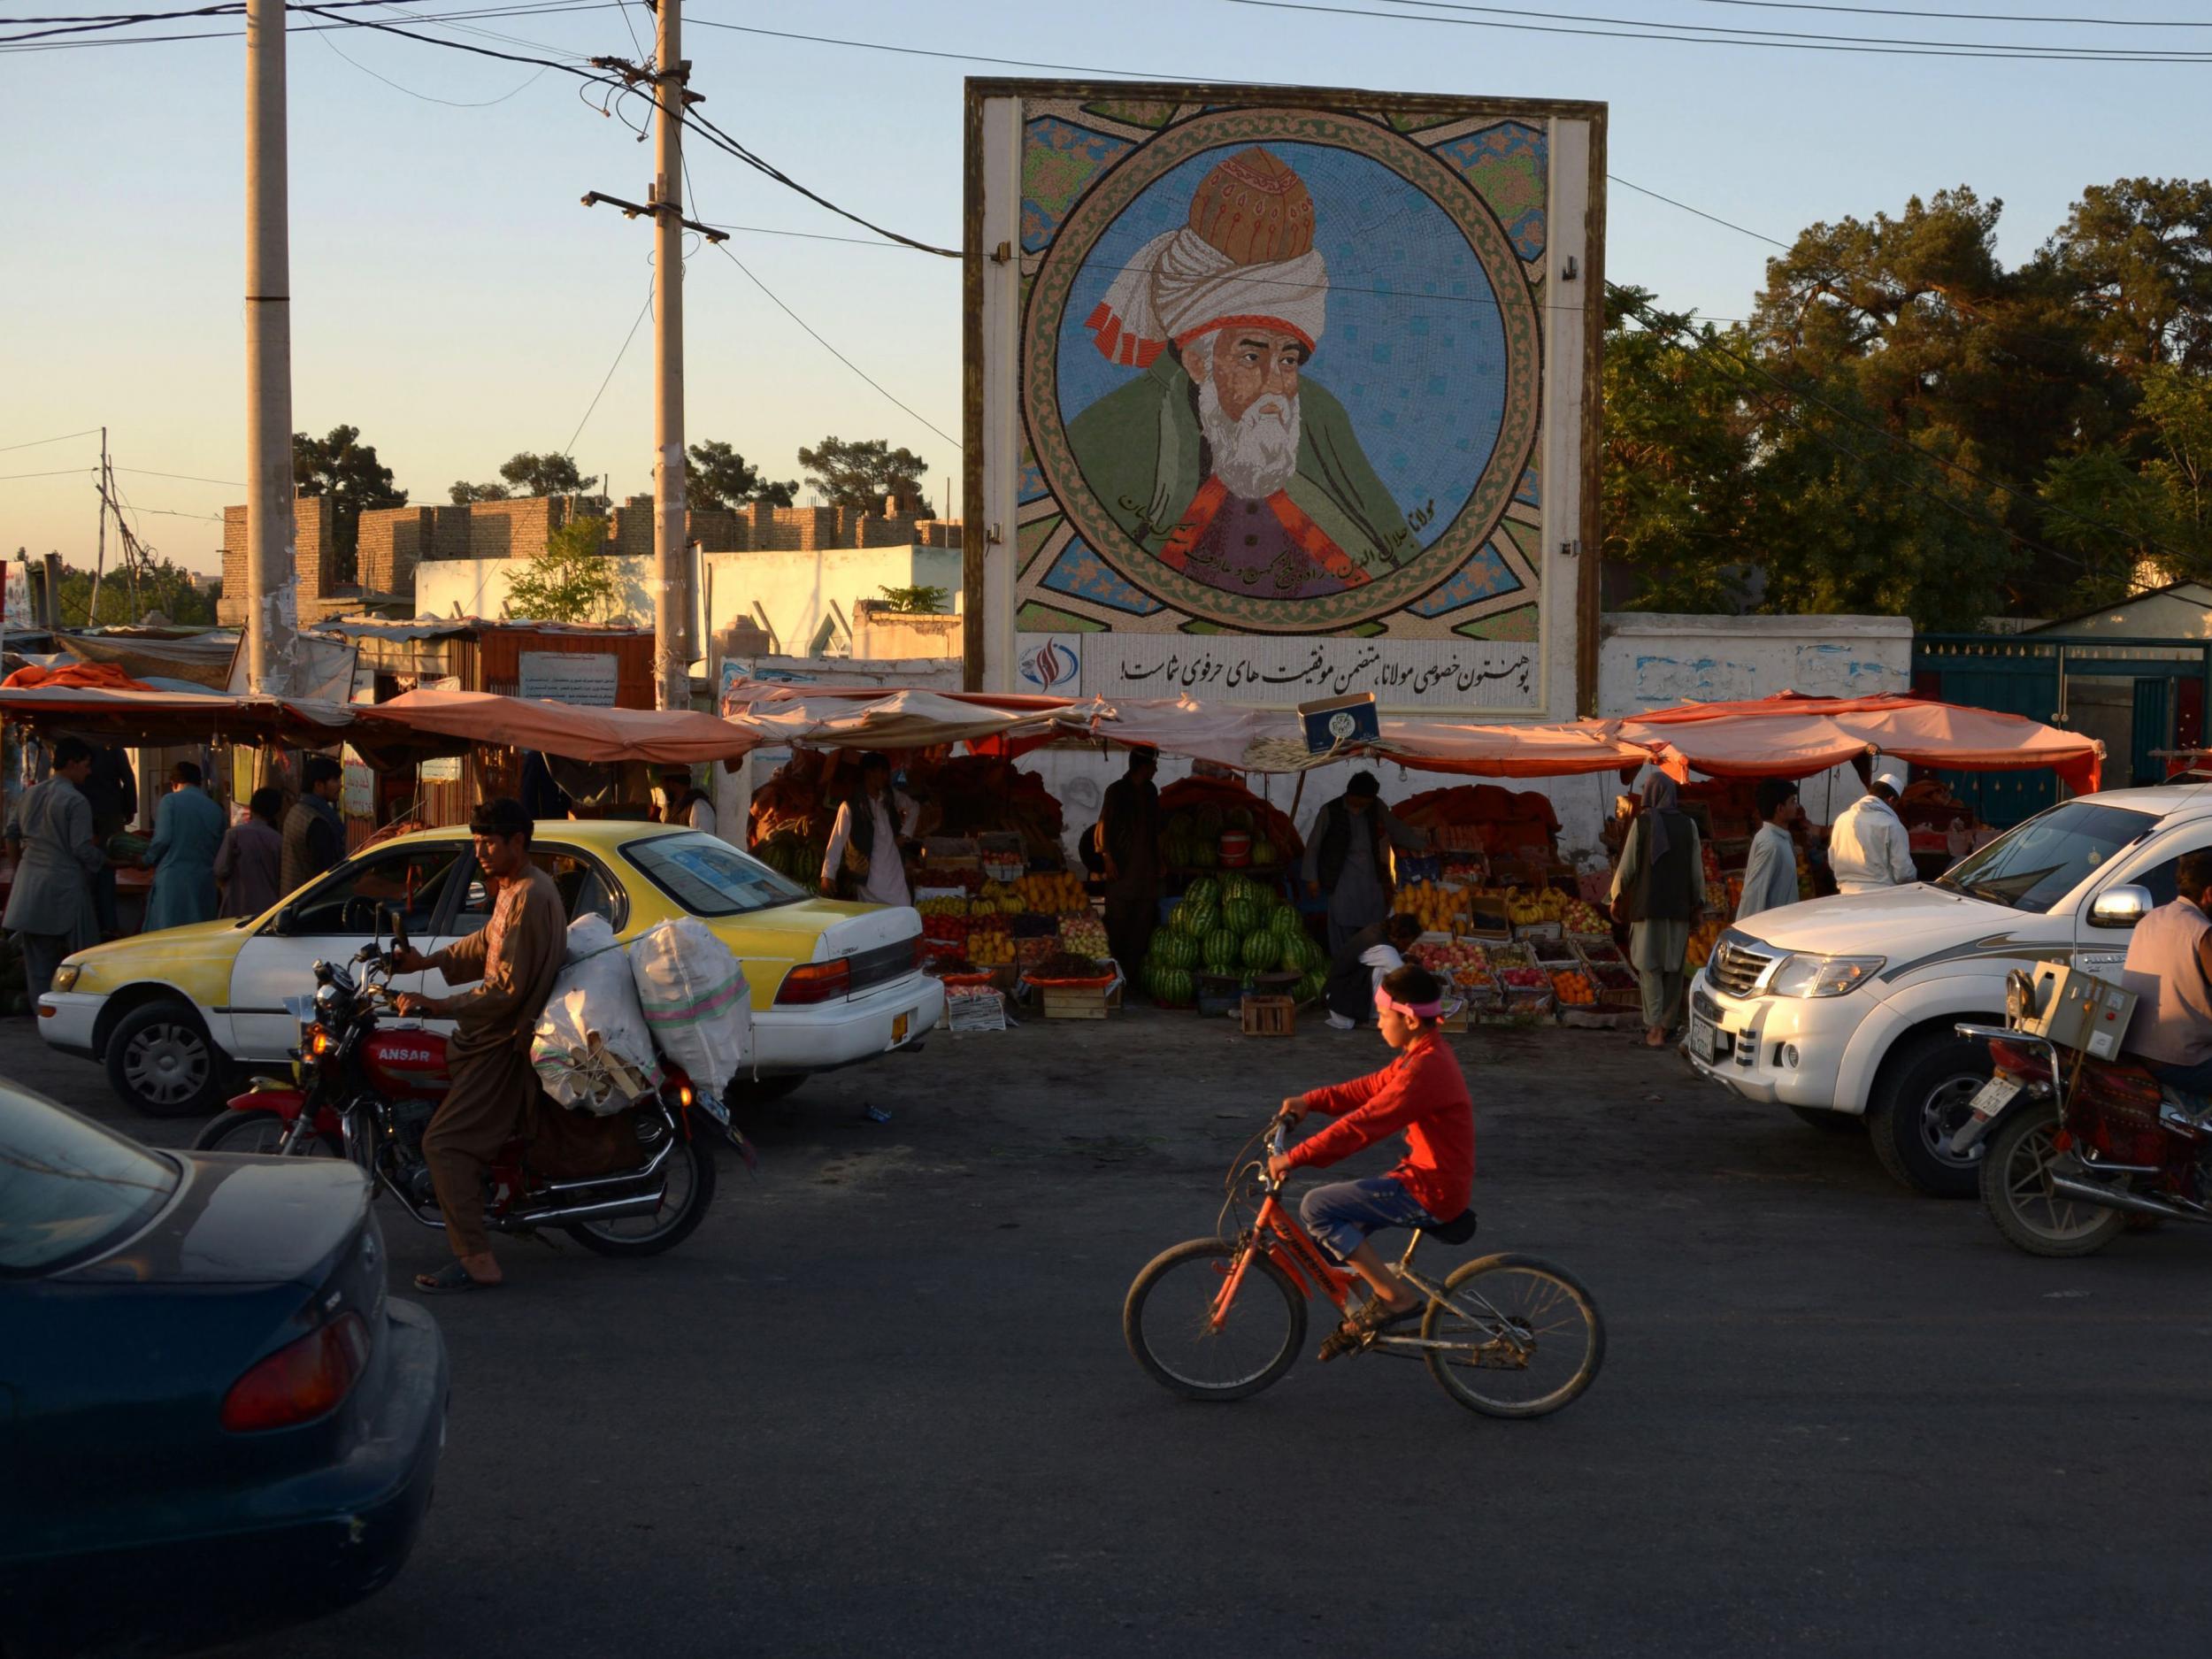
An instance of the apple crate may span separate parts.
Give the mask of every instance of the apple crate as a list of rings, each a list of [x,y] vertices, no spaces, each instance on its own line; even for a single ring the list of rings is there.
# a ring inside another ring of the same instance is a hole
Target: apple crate
[[[1241,1033],[1248,1037],[1289,1037],[1295,1034],[1296,1002],[1293,996],[1275,995],[1246,995],[1240,999]]]

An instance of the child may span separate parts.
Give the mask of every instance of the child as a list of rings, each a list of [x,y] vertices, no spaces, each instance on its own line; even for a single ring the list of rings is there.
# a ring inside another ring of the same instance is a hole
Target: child
[[[1408,1154],[1388,1174],[1317,1187],[1305,1194],[1299,1213],[1311,1236],[1366,1280],[1374,1294],[1347,1323],[1345,1332],[1355,1337],[1418,1317],[1425,1300],[1404,1286],[1367,1239],[1376,1230],[1454,1220],[1470,1208],[1474,1165],[1472,1101],[1456,1060],[1437,1029],[1443,988],[1433,974],[1411,964],[1389,972],[1373,995],[1382,1037],[1399,1056],[1375,1074],[1285,1100],[1281,1112],[1294,1123],[1312,1110],[1338,1120],[1269,1161],[1269,1174],[1279,1181],[1297,1166],[1325,1167],[1399,1131],[1407,1132]]]

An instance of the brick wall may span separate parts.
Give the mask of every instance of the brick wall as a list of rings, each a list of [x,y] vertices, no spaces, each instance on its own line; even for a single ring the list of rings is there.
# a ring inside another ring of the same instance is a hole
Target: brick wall
[[[297,611],[303,618],[325,614],[338,591],[330,522],[322,497],[300,497],[294,502],[294,531],[298,581]],[[218,604],[218,622],[238,626],[248,620],[247,509],[234,505],[224,510],[223,567],[226,588]]]

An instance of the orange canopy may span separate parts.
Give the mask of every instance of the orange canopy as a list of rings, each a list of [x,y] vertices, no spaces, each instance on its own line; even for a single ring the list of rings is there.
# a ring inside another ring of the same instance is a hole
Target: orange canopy
[[[1858,698],[1822,698],[1788,692],[1758,701],[1687,704],[1640,715],[1621,723],[1622,737],[1669,749],[1689,767],[1710,776],[1801,778],[1875,751],[1932,768],[1968,771],[2052,768],[2076,794],[2099,788],[2104,749],[2101,741],[2018,715],[1952,704],[1900,693]]]
[[[590,707],[467,691],[417,689],[380,704],[356,707],[353,711],[364,728],[384,725],[473,743],[507,745],[587,762],[641,761],[680,764],[736,759],[758,745],[757,736],[703,711]]]
[[[1416,770],[1453,774],[1511,778],[1532,778],[1612,772],[1645,764],[1655,758],[1647,744],[1624,739],[1619,721],[1596,720],[1559,725],[1464,725],[1441,721],[1386,719],[1380,722],[1379,739],[1372,751]]]

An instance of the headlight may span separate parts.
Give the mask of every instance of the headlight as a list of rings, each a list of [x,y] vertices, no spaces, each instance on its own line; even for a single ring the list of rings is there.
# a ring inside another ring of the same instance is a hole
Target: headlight
[[[335,1011],[342,995],[336,985],[326,983],[319,987],[314,995],[314,1005],[319,1013],[326,1016]]]
[[[58,992],[68,992],[73,989],[82,971],[81,964],[65,964],[55,970],[51,977],[50,988]]]
[[[1829,997],[1846,995],[1878,973],[1885,964],[1885,957],[1833,957],[1813,955],[1793,955],[1785,958],[1774,971],[1766,988],[1770,995],[1805,998]]]

